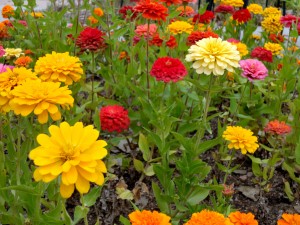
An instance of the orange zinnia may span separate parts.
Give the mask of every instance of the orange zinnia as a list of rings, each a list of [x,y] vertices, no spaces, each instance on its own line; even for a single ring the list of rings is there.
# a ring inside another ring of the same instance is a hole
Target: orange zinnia
[[[147,210],[139,211],[138,210],[129,214],[129,218],[132,225],[171,225],[170,221],[170,217],[162,213],[155,211],[152,212]]]
[[[16,66],[21,67],[27,67],[32,61],[31,57],[27,56],[22,56],[18,58],[14,63]]]
[[[283,121],[274,120],[269,122],[264,129],[265,132],[272,134],[282,135],[287,134],[291,132],[291,127],[288,125]]]
[[[8,18],[14,15],[14,9],[13,7],[9,5],[5,5],[2,9],[2,17],[4,18]]]
[[[195,12],[193,8],[189,6],[184,6],[186,7],[182,6],[180,6],[175,10],[180,12],[179,16],[183,16],[183,17],[185,16],[190,17],[188,16],[192,16],[196,13]]]
[[[135,6],[134,9],[136,12],[141,13],[143,17],[147,19],[158,20],[164,20],[165,22],[167,15],[168,17],[168,9],[164,6],[161,4],[156,2],[152,2],[149,0],[144,0],[146,1],[142,1]]]
[[[237,212],[233,212],[229,214],[228,219],[229,224],[236,225],[258,225],[258,221],[256,220],[255,219],[253,214],[251,213],[242,213],[238,211]]]
[[[9,37],[7,26],[2,22],[0,24],[0,38],[5,38]]]
[[[300,225],[300,215],[298,214],[289,214],[285,213],[282,215],[282,219],[281,219],[277,221],[277,225]]]
[[[217,225],[215,224],[222,225],[227,225],[225,217],[221,214],[220,213],[208,210],[202,210],[201,212],[197,213],[193,213],[191,219],[187,221],[188,222],[183,225]]]
[[[103,10],[100,8],[95,8],[93,12],[94,12],[94,14],[100,17],[102,17],[104,14]]]

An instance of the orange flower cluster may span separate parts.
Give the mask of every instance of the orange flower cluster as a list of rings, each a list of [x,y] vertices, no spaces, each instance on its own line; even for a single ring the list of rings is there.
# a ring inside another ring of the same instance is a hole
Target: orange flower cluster
[[[151,0],[144,0],[146,1],[142,1],[135,6],[134,9],[136,12],[141,13],[143,17],[147,19],[158,20],[158,21],[161,20],[165,21],[167,16],[168,16],[168,9],[163,5],[159,3],[150,1]]]
[[[300,223],[300,215],[298,214],[289,214],[285,213],[282,215],[282,219],[278,220],[277,225],[299,225]]]
[[[273,120],[275,121],[271,121],[265,126],[264,131],[268,133],[273,134],[282,135],[287,134],[291,132],[291,127],[288,125],[283,121]]]
[[[2,17],[4,18],[8,18],[14,15],[14,9],[13,7],[9,5],[5,5],[2,9]]]
[[[0,24],[0,39],[3,38],[8,38],[9,37],[8,30],[7,26],[2,22]]]
[[[237,212],[233,212],[229,214],[227,224],[225,225],[258,225],[258,221],[256,220],[255,219],[253,214],[251,213],[242,213],[238,211]]]
[[[27,56],[22,56],[18,58],[14,63],[16,66],[21,67],[28,67],[29,65],[33,60],[32,61],[31,57]]]
[[[169,222],[171,218],[168,216],[162,213],[155,211],[152,212],[147,210],[140,211],[136,210],[138,211],[132,212],[133,213],[129,214],[129,218],[132,225],[171,225],[171,223]]]

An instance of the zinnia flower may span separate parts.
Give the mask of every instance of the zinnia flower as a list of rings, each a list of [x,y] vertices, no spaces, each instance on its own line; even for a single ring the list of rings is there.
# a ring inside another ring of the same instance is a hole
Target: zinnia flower
[[[193,23],[195,24],[196,22],[201,23],[207,24],[211,22],[212,19],[213,21],[214,17],[214,13],[211,11],[207,10],[202,14],[198,14],[193,17]]]
[[[256,34],[252,34],[252,38],[256,40],[260,40],[261,38],[261,36]]]
[[[30,15],[35,18],[43,18],[44,16],[42,12],[31,12]]]
[[[103,37],[105,34],[96,28],[86,27],[79,35],[76,40],[76,45],[83,51],[89,50],[94,52],[102,48],[105,48],[106,46],[105,41]]]
[[[135,35],[136,33],[139,37],[143,37],[142,36],[146,38],[147,40],[150,36],[151,38],[157,31],[157,27],[156,24],[149,24],[149,30],[148,28],[148,24],[143,24],[145,25],[138,25],[136,29],[135,30]],[[149,36],[147,36],[148,34]]]
[[[175,34],[187,33],[189,34],[193,31],[194,27],[190,24],[184,21],[175,21],[168,25],[168,31],[169,29],[170,33]]]
[[[10,106],[16,115],[28,116],[32,112],[38,116],[38,120],[42,125],[48,121],[48,112],[52,118],[55,122],[61,118],[61,114],[57,105],[61,106],[63,108],[68,108],[73,106],[74,99],[71,95],[72,92],[66,87],[68,86],[60,87],[60,83],[56,82],[43,82],[39,80],[27,80],[23,84],[16,87],[10,92],[13,98],[10,102]]]
[[[270,34],[268,38],[275,43],[283,43],[284,41],[284,37],[280,34],[276,34],[278,35],[274,34]]]
[[[5,112],[11,111],[11,107],[9,105],[9,101],[14,97],[11,95],[11,91],[17,87],[17,86],[22,84],[28,79],[32,80],[36,80],[38,79],[35,73],[34,73],[29,69],[23,68],[25,67],[15,68],[11,66],[4,66],[1,70],[1,65],[4,65],[0,63],[0,74],[0,111]]]
[[[279,9],[275,7],[270,6],[270,7],[265,8],[263,12],[263,16],[265,17],[274,16],[281,16],[281,12],[280,9]]]
[[[13,7],[9,5],[5,5],[2,9],[2,17],[4,18],[8,18],[14,15],[14,9]]]
[[[250,12],[254,14],[259,14],[260,16],[263,12],[263,7],[261,5],[257,4],[251,4],[247,6],[247,8],[249,11]]]
[[[242,7],[243,7],[244,3],[243,0],[221,0],[220,4],[227,5],[239,8]]]
[[[253,136],[253,132],[251,130],[245,129],[239,126],[228,126],[225,131],[224,130],[222,137],[226,140],[231,142],[228,144],[228,148],[232,149],[232,148],[241,150],[242,154],[246,154],[247,152],[252,153],[256,151],[259,146],[257,143],[257,137]]]
[[[139,2],[134,8],[134,10],[142,14],[143,17],[147,19],[157,20],[161,20],[165,21],[167,16],[168,16],[168,9],[163,5],[159,3],[150,1],[151,0],[146,0]]]
[[[225,217],[221,214],[220,213],[208,210],[202,210],[201,212],[197,213],[193,213],[192,216],[184,225],[226,225],[226,221]]]
[[[15,66],[7,65],[0,63],[0,74],[7,71],[8,67],[9,69],[13,69],[14,67]]]
[[[239,67],[238,61],[240,60],[240,55],[235,45],[234,47],[230,42],[224,41],[220,38],[214,38],[210,37],[201,40],[197,42],[188,49],[189,54],[186,55],[186,61],[190,62],[194,61],[193,67],[198,74],[205,73],[203,74],[209,75],[212,73],[215,75],[223,75],[226,70],[233,72],[235,67]]]
[[[220,37],[215,33],[211,31],[203,31],[205,32],[199,31],[194,31],[188,36],[187,41],[187,45],[189,45],[190,46],[195,44],[196,42],[205,38],[211,37],[216,38]]]
[[[39,74],[40,79],[44,81],[48,81],[61,82],[66,83],[64,84],[69,85],[80,80],[81,76],[83,73],[82,64],[78,57],[69,56],[69,52],[61,53],[57,53],[53,51],[52,54],[47,54],[44,56],[39,58],[36,63],[34,68],[36,73]]]
[[[272,52],[272,55],[279,55],[283,49],[283,48],[280,44],[268,42],[264,44],[264,48]]]
[[[27,56],[22,56],[18,58],[14,63],[16,66],[21,67],[25,67],[29,66],[29,65],[33,60],[32,61],[31,57]]]
[[[176,58],[166,57],[161,57],[163,58],[158,58],[154,63],[150,72],[150,75],[155,77],[157,81],[162,81],[166,83],[172,82],[176,82],[183,79],[187,74],[187,71],[185,67],[180,60]]]
[[[298,214],[289,214],[285,213],[282,215],[282,219],[280,219],[277,221],[277,225],[299,225],[300,223],[300,215]]]
[[[0,22],[0,39],[3,38],[7,38],[11,35],[9,35],[7,26],[2,22]]]
[[[105,131],[112,132],[116,131],[116,132],[120,133],[128,129],[130,124],[130,120],[128,116],[128,111],[121,106],[117,105],[113,105],[109,106],[106,106],[102,107],[100,111],[100,115],[101,129]]]
[[[268,76],[268,70],[263,63],[258,60],[254,59],[248,59],[244,60],[241,60],[239,63],[243,71],[241,75],[246,78],[250,81],[257,80],[261,80],[265,79],[266,76]]]
[[[273,62],[272,53],[271,51],[266,49],[262,47],[257,47],[252,50],[251,55],[252,58],[256,58],[262,61],[269,62]]]
[[[95,17],[91,16],[89,16],[88,19],[89,20],[91,24],[97,24],[99,22]]]
[[[241,42],[236,42],[238,43],[232,42],[231,43],[236,46],[238,51],[239,51],[241,57],[246,56],[249,52],[247,48],[247,45]]]
[[[29,157],[37,167],[33,175],[36,181],[41,181],[48,183],[61,175],[60,192],[63,198],[68,198],[73,194],[75,187],[82,194],[87,193],[90,188],[90,181],[102,186],[104,179],[103,173],[106,173],[106,167],[102,159],[107,155],[107,151],[104,147],[108,144],[102,140],[98,140],[99,132],[90,125],[84,127],[82,122],[76,122],[74,126],[70,126],[67,122],[62,122],[60,126],[52,125],[49,128],[50,136],[43,134],[39,134],[37,137],[37,142],[41,145],[29,152]]]
[[[156,211],[151,212],[151,211],[146,210],[140,211],[137,210],[129,214],[128,216],[132,225],[171,225],[170,220],[171,218],[165,214],[164,213],[160,213]]]
[[[189,6],[184,6],[186,7],[182,6],[180,6],[175,10],[180,12],[179,16],[186,17],[192,16],[196,13],[195,12],[193,8]]]
[[[176,5],[181,4],[181,0],[158,0],[163,3],[164,3],[168,6],[172,5]]]
[[[5,50],[1,44],[0,46],[0,57],[4,56],[5,54]]]
[[[104,14],[103,10],[100,8],[95,8],[93,11],[93,13],[99,17],[102,17]]]
[[[291,127],[288,125],[283,121],[273,120],[274,121],[269,121],[267,125],[265,126],[264,131],[271,134],[283,135],[287,134],[291,132]]]
[[[291,27],[293,23],[295,23],[297,19],[297,17],[293,15],[287,14],[289,15],[281,16],[280,19],[281,24],[285,25],[283,26],[286,27]]]
[[[4,57],[9,60],[11,58],[15,58],[13,57],[17,58],[24,54],[23,52],[22,54],[22,49],[20,48],[5,48],[5,52]]]
[[[228,219],[230,223],[227,225],[258,225],[258,221],[255,219],[253,214],[251,213],[242,213],[238,211],[236,212],[232,212],[228,215]]]
[[[177,47],[177,42],[175,37],[171,35],[169,40],[166,42],[166,46],[170,47],[168,48],[173,48]]]
[[[125,18],[130,17],[131,20],[134,20],[138,15],[138,14],[134,9],[132,6],[128,6],[127,5],[123,6],[119,11],[120,16],[121,15],[123,19],[127,19]]]
[[[231,14],[234,13],[234,7],[230,5],[226,5],[220,4],[222,5],[218,5],[215,9],[215,13],[227,13]]]
[[[237,21],[239,23],[244,23],[250,20],[252,17],[248,9],[240,9],[233,13],[233,20]]]
[[[282,31],[283,27],[283,26],[280,21],[280,16],[274,16],[270,15],[272,16],[265,17],[261,23],[262,27],[266,32],[273,33],[278,33]]]

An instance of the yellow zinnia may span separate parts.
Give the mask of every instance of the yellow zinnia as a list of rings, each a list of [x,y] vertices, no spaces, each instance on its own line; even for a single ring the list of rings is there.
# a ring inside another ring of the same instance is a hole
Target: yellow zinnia
[[[22,53],[22,49],[20,48],[5,48],[4,50],[5,52],[4,57],[6,57],[6,59],[9,59],[14,57],[17,58],[21,56],[22,55],[24,55],[24,53]]]
[[[168,31],[169,29],[170,33],[175,34],[187,33],[190,34],[193,30],[194,29],[193,25],[190,24],[184,21],[175,21],[168,25]]]
[[[171,225],[171,223],[169,222],[171,218],[165,214],[164,213],[160,213],[156,211],[150,212],[152,211],[145,210],[141,211],[137,210],[129,214],[129,218],[132,225]]]
[[[81,76],[83,73],[82,64],[78,57],[69,56],[69,52],[61,53],[57,53],[53,51],[52,54],[47,54],[44,56],[39,58],[36,63],[34,70],[39,75],[40,79],[45,81],[62,82],[69,85],[80,80]]]
[[[28,116],[32,112],[38,116],[38,120],[42,125],[48,121],[48,112],[52,118],[55,122],[61,118],[61,114],[58,107],[59,105],[63,108],[68,108],[73,106],[74,99],[71,95],[71,90],[69,90],[67,86],[60,87],[60,83],[48,82],[43,82],[39,80],[27,80],[23,84],[18,86],[14,90],[10,91],[13,98],[10,102],[10,106],[16,115]]]
[[[280,21],[280,16],[276,15],[277,16],[271,15],[269,16],[264,18],[262,22],[261,23],[262,28],[267,32],[269,33],[276,34],[282,31],[283,30],[283,26],[281,22]]]
[[[264,44],[264,48],[272,52],[272,55],[280,55],[282,50],[283,50],[283,48],[280,44],[276,43],[268,42]]]
[[[250,12],[254,14],[262,14],[263,12],[263,7],[261,5],[257,4],[251,4],[247,6],[247,8],[249,11]]]
[[[35,18],[43,18],[44,17],[43,13],[39,12],[31,12],[30,15]]]
[[[242,0],[221,0],[220,4],[225,5],[227,5],[235,7],[242,7],[244,5],[244,1]]]
[[[36,181],[50,182],[61,175],[60,192],[63,198],[69,198],[74,191],[75,187],[81,194],[89,192],[91,181],[101,186],[104,182],[104,178],[103,173],[106,173],[106,167],[102,159],[107,155],[107,151],[104,147],[108,144],[102,140],[98,140],[99,132],[91,125],[84,127],[82,122],[77,122],[74,126],[70,126],[67,122],[62,122],[59,126],[53,125],[49,127],[50,136],[43,134],[39,134],[37,137],[37,142],[41,145],[29,152],[29,158],[34,161],[34,164],[39,167],[34,172],[33,176]]]
[[[236,43],[232,42],[230,43],[236,46],[238,51],[239,51],[241,57],[242,57],[248,54],[249,52],[247,48],[247,45],[243,43],[240,42]]]
[[[275,7],[270,6],[270,7],[265,8],[263,12],[263,16],[265,17],[274,16],[280,16],[282,15],[280,9],[279,9]]]
[[[215,38],[209,37],[198,41],[188,49],[189,54],[187,54],[185,60],[189,62],[195,61],[192,66],[198,74],[205,73],[203,74],[209,75],[212,73],[215,75],[223,75],[226,70],[233,72],[235,68],[239,67],[239,61],[241,57],[237,49],[237,47],[226,41],[224,41],[220,38]]]
[[[232,148],[241,150],[242,154],[246,154],[247,152],[252,153],[256,151],[259,146],[257,143],[257,137],[253,136],[253,132],[251,130],[245,129],[239,126],[228,126],[225,131],[224,130],[222,137],[226,140],[231,142],[228,144],[228,148],[232,149]]]
[[[1,73],[0,80],[0,112],[7,112],[11,110],[10,105],[9,107],[9,102],[12,98],[11,91],[19,85],[25,82],[25,80],[29,79],[34,80],[38,79],[35,73],[32,72],[31,69],[27,69],[24,67],[21,67],[17,68],[12,68],[14,69],[7,68],[6,72]]]

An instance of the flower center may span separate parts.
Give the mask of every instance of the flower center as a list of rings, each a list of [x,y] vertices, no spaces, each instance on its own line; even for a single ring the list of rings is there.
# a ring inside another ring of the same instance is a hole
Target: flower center
[[[168,60],[165,64],[167,66],[173,65],[172,64],[172,62]]]
[[[77,152],[75,148],[75,147],[77,147],[71,144],[66,144],[68,145],[64,146],[60,155],[61,156],[63,160],[68,161],[74,159],[75,156],[76,158]]]

